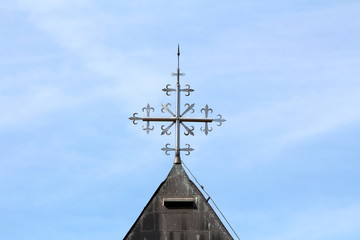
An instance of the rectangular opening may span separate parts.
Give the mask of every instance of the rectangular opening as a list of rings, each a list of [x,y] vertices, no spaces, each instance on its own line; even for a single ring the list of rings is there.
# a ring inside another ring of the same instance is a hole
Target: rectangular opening
[[[164,198],[163,201],[163,206],[164,206],[170,209],[196,209],[196,198]]]

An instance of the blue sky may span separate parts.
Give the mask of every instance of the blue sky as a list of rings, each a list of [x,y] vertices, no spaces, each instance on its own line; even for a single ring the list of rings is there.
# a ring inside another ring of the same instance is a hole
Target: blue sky
[[[195,137],[184,137],[181,142],[190,144],[196,151],[183,159],[218,204],[242,239],[260,240],[313,240],[360,239],[360,139],[360,1],[341,0],[215,1],[134,1],[4,0],[0,8],[0,237],[5,240],[28,239],[71,240],[122,239],[172,166],[173,156],[166,156],[160,149],[167,143],[173,144],[174,136],[160,136],[160,124],[155,124],[155,130],[148,135],[138,125],[134,126],[127,118],[149,103],[155,108],[156,115],[160,115],[161,103],[173,103],[174,99],[165,95],[160,89],[175,81],[177,43],[181,45],[181,68],[186,74],[181,83],[190,85],[196,92],[183,99],[183,103],[195,103],[195,116],[201,116],[199,110],[207,104],[228,121],[205,137],[196,125]]]

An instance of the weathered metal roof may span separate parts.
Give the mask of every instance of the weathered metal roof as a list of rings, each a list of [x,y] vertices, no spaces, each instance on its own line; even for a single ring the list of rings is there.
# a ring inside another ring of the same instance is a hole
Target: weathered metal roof
[[[229,240],[233,239],[221,221],[203,195],[193,182],[188,177],[181,164],[174,164],[166,179],[162,182],[129,231],[124,238],[126,240],[201,240]]]

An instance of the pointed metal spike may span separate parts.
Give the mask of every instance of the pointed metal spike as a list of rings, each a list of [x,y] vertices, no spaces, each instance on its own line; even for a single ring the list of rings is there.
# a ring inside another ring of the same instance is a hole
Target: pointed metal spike
[[[178,43],[178,54],[177,52],[178,60],[178,73],[177,73],[179,77],[180,72],[179,71],[179,64],[180,52],[180,48]]]

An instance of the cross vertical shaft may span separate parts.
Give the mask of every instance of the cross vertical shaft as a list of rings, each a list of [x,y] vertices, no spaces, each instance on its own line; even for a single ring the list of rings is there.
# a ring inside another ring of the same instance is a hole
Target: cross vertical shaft
[[[176,129],[175,138],[176,144],[175,148],[176,150],[175,154],[174,163],[181,163],[180,154],[180,118],[179,120],[180,114],[180,72],[179,63],[180,53],[179,44],[178,46],[178,54],[177,52],[178,60],[177,75],[176,94],[177,94],[176,99]]]

